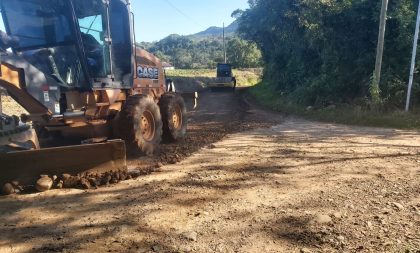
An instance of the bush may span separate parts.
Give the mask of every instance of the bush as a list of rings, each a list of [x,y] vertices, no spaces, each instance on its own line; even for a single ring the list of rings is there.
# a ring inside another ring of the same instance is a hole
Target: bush
[[[369,89],[374,68],[379,24],[380,1],[358,0],[333,0],[329,1],[309,0],[254,0],[249,3],[251,8],[241,12],[236,10],[235,15],[239,17],[239,32],[243,38],[254,41],[261,50],[266,68],[264,74],[264,82],[271,86],[276,90],[287,94],[296,102],[306,105],[313,105],[335,103],[350,103],[356,99],[370,97],[371,93]],[[380,90],[375,93],[386,107],[402,107],[405,101],[406,85],[409,67],[415,22],[416,7],[411,0],[391,1],[389,7],[383,69],[383,77],[380,83]],[[420,102],[416,97],[420,96],[419,79],[416,78],[414,88],[415,104]]]

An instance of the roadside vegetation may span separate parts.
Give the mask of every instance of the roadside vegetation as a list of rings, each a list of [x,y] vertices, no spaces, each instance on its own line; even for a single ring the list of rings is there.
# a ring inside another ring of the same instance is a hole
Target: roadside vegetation
[[[407,0],[395,1],[389,3],[383,67],[379,90],[373,90],[375,58],[381,5],[380,1],[368,1],[352,0],[346,1],[288,0],[283,1],[271,0],[250,1],[250,7],[246,10],[237,10],[233,14],[238,20],[238,33],[246,40],[254,41],[261,50],[265,68],[262,83],[251,91],[260,102],[275,109],[306,116],[320,120],[362,125],[420,129],[419,119],[420,91],[420,78],[416,76],[413,87],[412,104],[412,111],[406,114],[402,112],[405,105],[409,68],[415,25],[417,5],[415,1]]]
[[[199,90],[205,88],[216,76],[216,69],[181,69],[177,70],[166,71],[167,77],[171,79],[175,82],[176,87],[182,88],[184,90]],[[233,73],[237,80],[238,87],[246,87],[253,86],[261,82],[262,70],[261,68],[252,68],[248,69],[234,69]]]
[[[293,102],[293,98],[274,90],[270,85],[260,83],[250,89],[250,93],[257,99],[259,103],[268,108],[288,114],[298,115],[308,119],[326,122],[354,125],[358,125],[376,127],[382,127],[402,129],[413,129],[420,130],[420,113],[417,109],[408,113],[402,110],[393,110],[391,111],[383,109],[366,107],[366,101],[359,101],[359,104],[331,104],[327,106],[307,106]]]

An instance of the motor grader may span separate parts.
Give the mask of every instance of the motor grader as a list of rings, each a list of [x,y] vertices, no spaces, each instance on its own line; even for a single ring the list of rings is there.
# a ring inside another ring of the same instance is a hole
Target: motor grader
[[[232,65],[231,64],[223,63],[219,63],[217,66],[217,73],[216,77],[213,81],[208,84],[208,87],[213,91],[215,91],[223,89],[228,89],[234,91],[235,91],[237,84],[236,78],[233,75],[232,69]]]
[[[3,51],[1,55],[0,84],[28,113],[20,118],[26,123],[31,122],[35,133],[25,139],[13,140],[16,132],[3,134],[3,142],[6,137],[10,146],[16,148],[12,152],[0,153],[0,184],[17,179],[24,181],[41,174],[78,173],[91,170],[98,171],[126,169],[125,149],[136,150],[148,155],[152,154],[164,138],[169,141],[177,141],[185,136],[187,127],[186,106],[182,95],[168,90],[161,60],[137,46],[134,25],[134,17],[129,0],[0,0],[1,12],[7,34],[2,34],[0,46]],[[63,139],[83,141],[84,145],[77,145],[61,147],[42,147],[53,140],[61,144]],[[37,139],[38,138],[42,149],[38,149]],[[32,144],[32,148],[28,149],[28,144]]]

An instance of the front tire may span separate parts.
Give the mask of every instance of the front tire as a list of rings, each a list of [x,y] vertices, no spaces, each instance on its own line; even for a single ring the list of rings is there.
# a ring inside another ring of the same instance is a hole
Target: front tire
[[[173,141],[177,141],[182,139],[185,137],[187,130],[187,111],[184,99],[180,95],[173,93],[167,93],[162,96],[159,102],[159,105],[162,117],[163,125],[163,139],[170,142]]]
[[[159,145],[162,139],[162,119],[159,108],[152,98],[143,96],[136,95],[128,98],[120,113],[119,113],[115,119],[113,128],[115,137],[121,138],[126,142],[127,148],[130,151],[138,152],[139,151],[149,156],[153,154]]]

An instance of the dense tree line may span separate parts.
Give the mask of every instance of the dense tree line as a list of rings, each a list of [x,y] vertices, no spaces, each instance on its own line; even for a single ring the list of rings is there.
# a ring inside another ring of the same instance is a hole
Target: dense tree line
[[[264,76],[266,84],[272,86],[282,94],[294,99],[299,103],[310,105],[320,105],[332,102],[337,103],[349,103],[357,101],[369,101],[369,89],[373,76],[380,13],[381,1],[361,0],[249,0],[250,8],[244,11],[238,10],[233,14],[239,18],[239,33],[245,39],[254,41],[261,50],[266,67]],[[417,6],[416,1],[408,0],[390,1],[388,16],[383,69],[383,77],[380,84],[381,91],[380,95],[384,105],[401,107],[405,98]],[[414,98],[417,103],[420,96],[419,80],[417,78],[414,89]]]
[[[206,37],[201,39],[197,39],[186,36],[175,35],[171,35],[157,42],[151,43],[141,43],[142,47],[151,52],[164,61],[171,63],[177,68],[184,69],[215,68],[218,63],[224,61],[223,41],[221,38],[215,37]],[[226,43],[228,60],[237,68],[255,68],[261,66],[261,54],[255,43],[248,42],[242,39],[235,37],[228,37]]]
[[[227,57],[229,61],[234,67],[239,68],[254,68],[262,66],[262,58],[261,52],[258,48],[256,44],[239,38],[238,37],[234,37],[227,42]]]

